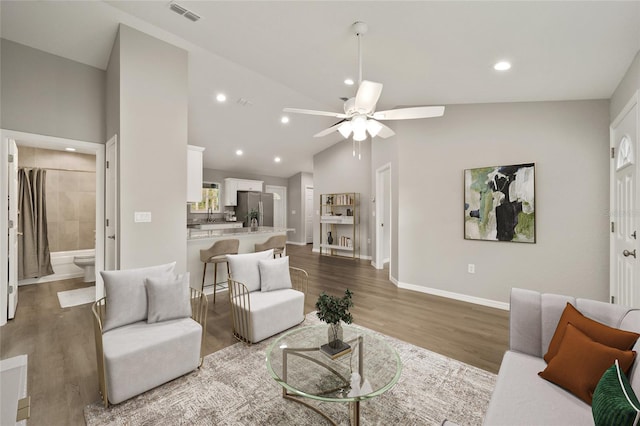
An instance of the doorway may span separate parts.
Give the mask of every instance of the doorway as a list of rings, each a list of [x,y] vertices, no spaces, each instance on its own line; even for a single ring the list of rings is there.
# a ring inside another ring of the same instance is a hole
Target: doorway
[[[307,186],[305,189],[305,206],[304,217],[305,241],[308,245],[313,243],[313,206],[314,188]]]
[[[95,267],[98,271],[103,269],[104,263],[104,251],[103,247],[104,235],[104,159],[105,153],[103,144],[75,140],[1,129],[0,134],[2,157],[2,175],[7,176],[7,180],[3,179],[0,191],[2,202],[0,206],[0,231],[5,235],[11,235],[8,220],[4,220],[8,210],[9,194],[10,187],[17,179],[17,167],[10,169],[5,169],[5,165],[10,164],[5,159],[9,154],[9,148],[14,140],[18,148],[23,147],[37,148],[62,151],[66,148],[74,149],[80,153],[91,154],[95,156],[95,187],[96,191],[95,230]],[[13,246],[2,244],[0,248],[0,258],[8,258],[12,263],[0,262],[2,279],[0,281],[0,325],[4,325],[8,318],[8,305],[9,291],[8,278],[17,268],[17,263],[11,259],[18,259],[13,256]],[[97,273],[96,280],[96,290],[102,287],[101,277]],[[17,299],[17,284],[15,288]]]
[[[115,135],[106,143],[105,182],[105,220],[104,224],[106,237],[104,241],[105,253],[104,270],[115,270],[119,269],[119,248],[118,221],[119,201],[117,196],[118,180],[118,150],[117,135]]]
[[[286,218],[287,206],[287,188],[283,186],[270,185],[266,185],[265,192],[274,194],[274,211],[273,216],[274,220],[273,225],[275,227],[282,228],[286,228],[287,224]]]
[[[635,216],[638,208],[639,191],[637,183],[638,158],[638,124],[639,120],[638,97],[638,92],[635,94],[612,124],[610,131],[610,142],[612,150],[611,177],[611,222],[610,259],[610,294],[612,303],[633,307],[640,307],[640,290],[638,280],[638,265],[640,253],[638,253],[638,224]]]
[[[376,170],[376,198],[375,213],[376,217],[375,224],[376,251],[374,265],[375,269],[383,269],[384,265],[391,262],[391,234],[392,226],[391,203],[391,164],[387,163]]]

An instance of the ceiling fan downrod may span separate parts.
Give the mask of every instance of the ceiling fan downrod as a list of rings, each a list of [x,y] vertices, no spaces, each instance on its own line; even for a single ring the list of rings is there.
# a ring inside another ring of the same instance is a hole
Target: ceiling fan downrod
[[[352,26],[353,30],[357,37],[358,43],[358,85],[362,84],[362,57],[361,40],[363,35],[368,31],[368,27],[366,23],[360,21],[356,21]]]

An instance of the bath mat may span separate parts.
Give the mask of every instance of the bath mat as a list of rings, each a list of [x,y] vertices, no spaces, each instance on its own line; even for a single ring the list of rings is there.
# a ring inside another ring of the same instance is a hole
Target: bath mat
[[[59,301],[61,308],[64,308],[81,305],[94,302],[96,295],[96,290],[95,286],[86,287],[77,289],[59,292],[57,293]]]

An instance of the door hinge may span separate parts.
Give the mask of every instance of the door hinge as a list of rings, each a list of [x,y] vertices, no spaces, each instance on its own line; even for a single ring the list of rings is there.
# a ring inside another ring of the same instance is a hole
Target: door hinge
[[[611,222],[611,233],[614,233],[614,228],[615,230],[614,226],[614,222]]]
[[[8,157],[8,161],[9,163],[13,163],[14,161],[14,156],[13,154],[9,154]]]
[[[611,304],[614,304],[615,302],[615,297],[613,296],[609,297],[611,298]]]
[[[109,219],[105,219],[105,226],[108,227],[109,227]]]
[[[108,169],[110,165],[109,161],[106,161],[106,168]]]
[[[11,285],[10,287],[9,285],[8,292],[10,294],[12,294],[14,290],[13,287],[13,285]]]
[[[614,159],[615,157],[615,148],[613,147],[611,147],[611,159]]]
[[[8,228],[10,229],[14,228],[14,224],[13,220],[9,220],[8,223]]]

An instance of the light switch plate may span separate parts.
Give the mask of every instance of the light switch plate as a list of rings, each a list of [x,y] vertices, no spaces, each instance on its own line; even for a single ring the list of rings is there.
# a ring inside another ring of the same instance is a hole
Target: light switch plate
[[[134,212],[134,221],[137,223],[150,222],[152,221],[151,212]]]

